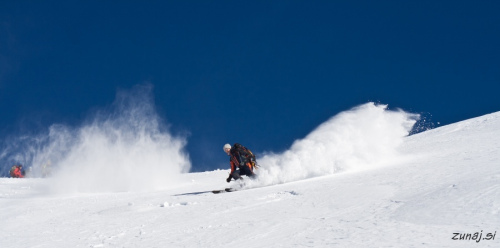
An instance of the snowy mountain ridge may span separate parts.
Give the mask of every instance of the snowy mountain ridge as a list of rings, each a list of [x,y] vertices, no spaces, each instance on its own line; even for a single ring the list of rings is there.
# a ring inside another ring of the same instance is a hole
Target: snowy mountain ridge
[[[490,114],[403,138],[400,143],[397,137],[387,141],[395,150],[381,150],[384,154],[377,166],[359,167],[357,162],[364,161],[366,153],[337,161],[344,168],[358,167],[328,174],[329,168],[324,166],[319,172],[308,170],[298,176],[290,173],[281,181],[235,192],[215,195],[208,191],[227,187],[227,170],[180,174],[176,184],[162,190],[138,191],[47,194],[43,188],[50,187],[50,180],[0,178],[0,219],[0,247],[264,247],[500,247],[500,237],[495,236],[500,228],[500,112]],[[343,135],[353,126],[349,124],[340,132],[327,133],[332,139],[351,140],[357,136]],[[307,137],[298,143],[301,148],[305,143],[318,141],[325,133],[321,131],[319,136]],[[353,147],[376,148],[376,143],[356,143]],[[386,160],[386,154],[397,154],[402,159]],[[393,123],[395,115],[377,123]],[[357,116],[349,116],[337,123],[343,123]],[[373,113],[380,110],[372,109],[367,114]],[[300,150],[303,155],[310,151]],[[275,158],[280,160],[297,158]],[[381,137],[374,136],[373,141]]]

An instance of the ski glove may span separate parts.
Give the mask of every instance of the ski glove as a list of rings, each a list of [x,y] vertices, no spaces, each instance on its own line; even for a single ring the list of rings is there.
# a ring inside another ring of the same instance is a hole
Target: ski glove
[[[228,184],[230,182],[232,178],[231,177],[230,175],[226,180]]]

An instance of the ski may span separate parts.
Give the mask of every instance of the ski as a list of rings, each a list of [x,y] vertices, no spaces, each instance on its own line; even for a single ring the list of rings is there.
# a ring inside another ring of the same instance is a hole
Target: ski
[[[227,192],[232,192],[236,191],[236,189],[230,188],[226,188],[223,190],[213,190],[212,193],[217,194]]]

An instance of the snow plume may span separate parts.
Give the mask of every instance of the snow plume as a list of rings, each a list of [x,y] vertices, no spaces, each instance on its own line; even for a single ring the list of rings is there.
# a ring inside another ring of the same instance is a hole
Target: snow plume
[[[33,139],[38,146],[31,148],[33,171],[33,175],[39,176],[47,172],[46,164],[50,163],[48,168],[52,168],[51,184],[51,190],[66,192],[95,192],[152,190],[165,188],[174,184],[180,173],[188,172],[191,166],[188,155],[184,151],[186,141],[184,137],[175,137],[171,135],[154,108],[153,99],[150,85],[140,85],[129,91],[119,91],[115,101],[108,109],[97,112],[91,119],[81,126],[74,128],[63,125],[52,125],[47,134],[41,135]]]
[[[398,146],[403,142],[403,137],[407,136],[418,118],[418,115],[407,113],[401,110],[397,111],[391,111],[387,109],[387,105],[377,105],[373,103],[367,103],[336,115],[322,124],[304,138],[293,143],[290,149],[281,154],[268,154],[257,160],[262,166],[258,172],[259,176],[255,184],[264,185],[282,183],[341,172],[367,169],[396,162],[402,157],[397,151]]]

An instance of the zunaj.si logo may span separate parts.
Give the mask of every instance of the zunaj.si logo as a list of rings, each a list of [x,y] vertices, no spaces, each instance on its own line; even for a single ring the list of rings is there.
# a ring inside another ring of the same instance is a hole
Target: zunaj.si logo
[[[493,233],[484,233],[484,238],[483,235],[483,230],[480,231],[482,232],[468,233],[453,233],[453,234],[452,240],[473,240],[477,242],[475,243],[479,243],[482,240],[494,240],[496,235],[496,231]]]

